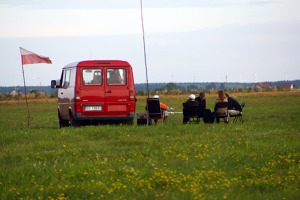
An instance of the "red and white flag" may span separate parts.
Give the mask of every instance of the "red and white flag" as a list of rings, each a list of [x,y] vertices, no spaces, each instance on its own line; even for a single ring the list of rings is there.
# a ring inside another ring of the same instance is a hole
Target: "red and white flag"
[[[52,64],[51,59],[50,61],[49,57],[45,57],[29,51],[21,47],[20,48],[21,55],[22,61],[23,66],[24,64],[28,64],[43,63]]]

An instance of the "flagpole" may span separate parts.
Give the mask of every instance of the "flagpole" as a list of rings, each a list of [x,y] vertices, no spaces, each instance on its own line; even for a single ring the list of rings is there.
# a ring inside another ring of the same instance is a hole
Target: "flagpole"
[[[23,78],[25,93],[25,97],[27,109],[27,115],[28,113],[27,120],[27,124],[29,127],[30,116],[28,104],[27,97],[27,93],[25,79],[24,67],[23,66],[24,64],[28,64],[43,63],[52,64],[52,62],[49,58],[49,57],[42,56],[35,53],[29,51],[20,47],[21,58],[22,64],[22,68]]]
[[[141,17],[142,25],[143,39],[144,55],[144,59],[146,72],[146,76],[147,92],[149,98],[149,90],[148,77],[147,64],[146,53],[145,38],[144,29],[143,14],[142,8],[143,8],[142,4],[142,0],[140,0]]]
[[[25,94],[25,98],[27,110],[27,124],[29,128],[30,115],[28,103],[27,98],[27,93],[25,80],[25,76],[23,64],[23,59],[21,55],[22,65],[22,69],[23,79]]]
[[[29,127],[30,115],[29,108],[27,98],[27,93],[25,79],[24,70],[23,63],[22,66],[23,79],[25,92],[25,98],[27,110],[27,124]]]

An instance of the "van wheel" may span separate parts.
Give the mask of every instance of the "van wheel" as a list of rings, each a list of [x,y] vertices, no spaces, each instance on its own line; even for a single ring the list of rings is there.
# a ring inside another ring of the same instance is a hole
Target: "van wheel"
[[[73,114],[72,113],[71,111],[70,114],[70,125],[73,127],[77,127],[81,126],[81,123],[77,120],[75,119]]]
[[[70,126],[69,121],[67,120],[63,120],[61,119],[59,111],[58,112],[59,127],[61,128]]]

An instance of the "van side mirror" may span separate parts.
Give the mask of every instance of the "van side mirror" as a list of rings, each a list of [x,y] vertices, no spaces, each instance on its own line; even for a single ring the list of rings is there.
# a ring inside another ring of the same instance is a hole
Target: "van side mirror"
[[[56,80],[51,80],[51,88],[56,88],[57,87],[56,82]]]

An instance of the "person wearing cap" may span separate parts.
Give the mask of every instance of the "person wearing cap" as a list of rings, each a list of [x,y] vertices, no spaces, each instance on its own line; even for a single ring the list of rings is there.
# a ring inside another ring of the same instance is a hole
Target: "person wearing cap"
[[[165,104],[160,101],[160,107],[162,111],[163,123],[166,123],[167,121],[168,115],[168,111],[166,110],[170,108]],[[155,99],[159,99],[159,96],[158,95],[154,95],[153,98]],[[158,120],[159,119],[154,119],[154,123],[157,124]],[[145,108],[147,111],[147,106]]]
[[[160,101],[160,106],[162,110],[167,110],[168,108],[169,107],[165,104],[161,102]],[[158,95],[154,95],[153,98],[159,99],[159,96]]]
[[[199,106],[199,105],[198,101],[195,100],[195,96],[194,94],[190,94],[187,101],[185,102],[186,106]],[[184,108],[183,109],[183,124],[186,124],[189,120],[190,119],[184,116],[186,116],[186,112]]]

